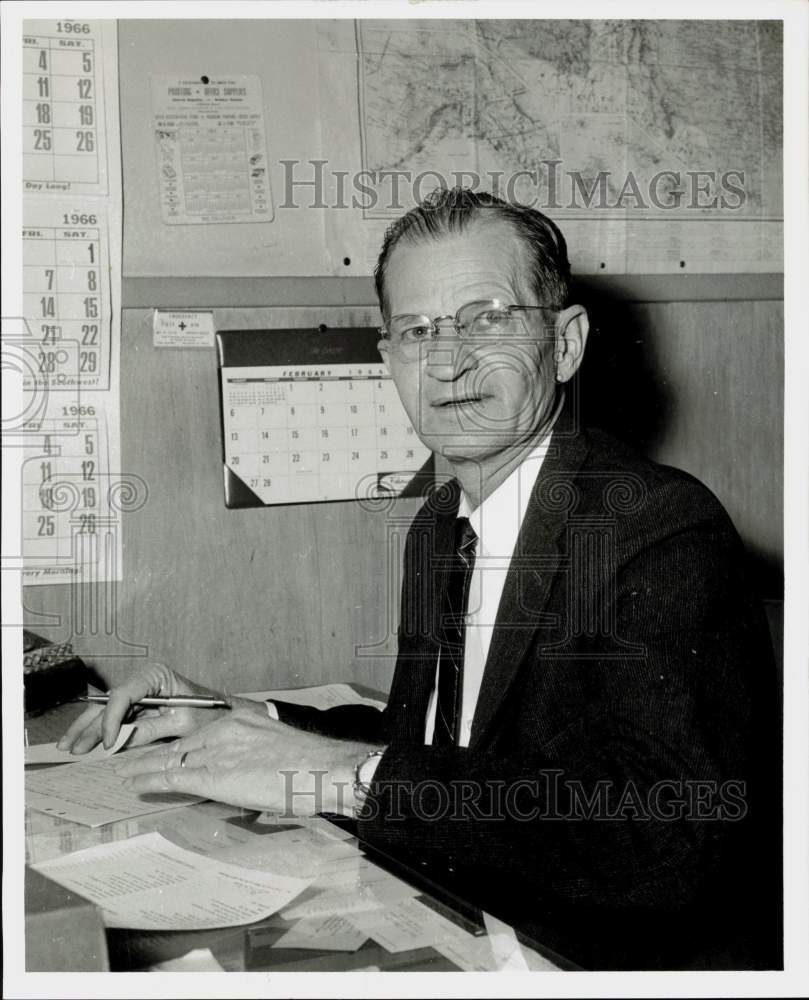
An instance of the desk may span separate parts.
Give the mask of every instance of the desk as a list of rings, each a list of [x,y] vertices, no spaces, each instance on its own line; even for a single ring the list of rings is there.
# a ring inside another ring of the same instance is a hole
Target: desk
[[[180,957],[194,949],[209,948],[222,967],[229,971],[345,971],[374,968],[386,971],[458,971],[461,967],[432,946],[392,953],[370,938],[354,952],[274,947],[279,938],[295,924],[281,911],[267,919],[241,927],[189,932],[162,932],[106,929],[106,937],[111,971],[149,970],[157,963]],[[33,864],[99,844],[156,831],[181,846],[202,851],[224,844],[270,845],[274,833],[306,824],[341,840],[360,856],[368,856],[349,829],[350,821],[323,818],[289,821],[209,801],[93,828],[26,810],[26,862]],[[482,968],[496,970],[502,963],[486,930],[486,918],[436,886],[428,885],[421,876],[374,856],[368,867],[373,873],[383,866],[393,878],[417,888],[419,902],[459,927]],[[53,741],[82,706],[62,706],[28,726],[30,742]],[[521,942],[522,968],[543,969],[572,968],[572,964],[534,942]],[[285,910],[295,906],[304,897],[299,897]]]

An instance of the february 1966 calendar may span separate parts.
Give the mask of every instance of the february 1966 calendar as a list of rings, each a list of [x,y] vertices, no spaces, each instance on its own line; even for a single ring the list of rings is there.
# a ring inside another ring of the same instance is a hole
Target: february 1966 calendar
[[[403,408],[392,381],[376,353],[376,330],[235,331],[218,334],[226,503],[229,507],[252,506],[365,498],[400,494],[429,457],[429,451],[421,444]]]

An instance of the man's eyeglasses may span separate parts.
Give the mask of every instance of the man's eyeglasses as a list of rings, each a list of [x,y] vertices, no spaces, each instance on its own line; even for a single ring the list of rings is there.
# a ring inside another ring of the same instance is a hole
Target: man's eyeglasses
[[[391,346],[405,362],[419,358],[421,345],[430,343],[438,337],[442,326],[446,324],[452,325],[459,338],[465,341],[492,341],[526,334],[524,319],[520,314],[526,311],[542,311],[552,316],[554,311],[547,306],[509,305],[498,299],[472,301],[460,307],[454,318],[448,315],[436,317],[433,321],[427,316],[415,314],[403,314],[394,316],[379,329],[381,337],[389,342]]]

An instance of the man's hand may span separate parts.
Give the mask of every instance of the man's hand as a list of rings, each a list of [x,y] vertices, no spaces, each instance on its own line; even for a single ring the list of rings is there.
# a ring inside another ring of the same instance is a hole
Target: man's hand
[[[277,721],[236,710],[228,717],[212,723],[184,738],[129,761],[122,756],[115,767],[116,773],[127,778],[129,786],[138,793],[166,792],[191,794],[246,808],[265,810],[292,816],[307,816],[326,811],[351,815],[354,804],[353,787],[355,765],[374,747],[362,743],[330,739],[293,728]]]
[[[183,736],[231,712],[227,709],[202,709],[169,707],[147,710],[134,708],[138,701],[147,696],[199,695],[204,696],[223,695],[191,681],[164,665],[155,663],[140,669],[124,682],[112,688],[106,706],[92,705],[71,725],[58,742],[57,748],[77,754],[87,753],[102,740],[106,749],[115,743],[121,725],[131,713],[136,713],[136,727],[128,746],[143,745],[158,739]],[[266,714],[266,705],[241,699],[230,699],[233,704],[245,713]]]

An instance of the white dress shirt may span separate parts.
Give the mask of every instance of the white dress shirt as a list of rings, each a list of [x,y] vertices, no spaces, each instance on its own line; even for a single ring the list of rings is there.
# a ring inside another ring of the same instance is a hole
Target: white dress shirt
[[[548,449],[550,432],[542,441],[492,494],[473,511],[466,496],[462,491],[458,517],[467,517],[478,538],[475,561],[471,579],[466,620],[464,659],[462,679],[462,702],[459,745],[468,746],[476,706],[503,588],[529,499]],[[436,682],[428,706],[425,729],[425,745],[432,742],[436,709],[438,668],[436,668]]]
[[[537,447],[533,449],[505,481],[474,510],[462,490],[458,515],[468,517],[478,539],[475,548],[476,557],[471,579],[466,619],[464,662],[462,680],[462,715],[458,742],[460,746],[468,747],[474,715],[503,588],[529,500],[548,449],[551,435],[550,430]],[[425,725],[425,744],[432,744],[436,712],[438,669],[437,662],[435,682],[428,706]],[[276,705],[267,702],[268,713],[273,718],[278,719]]]

